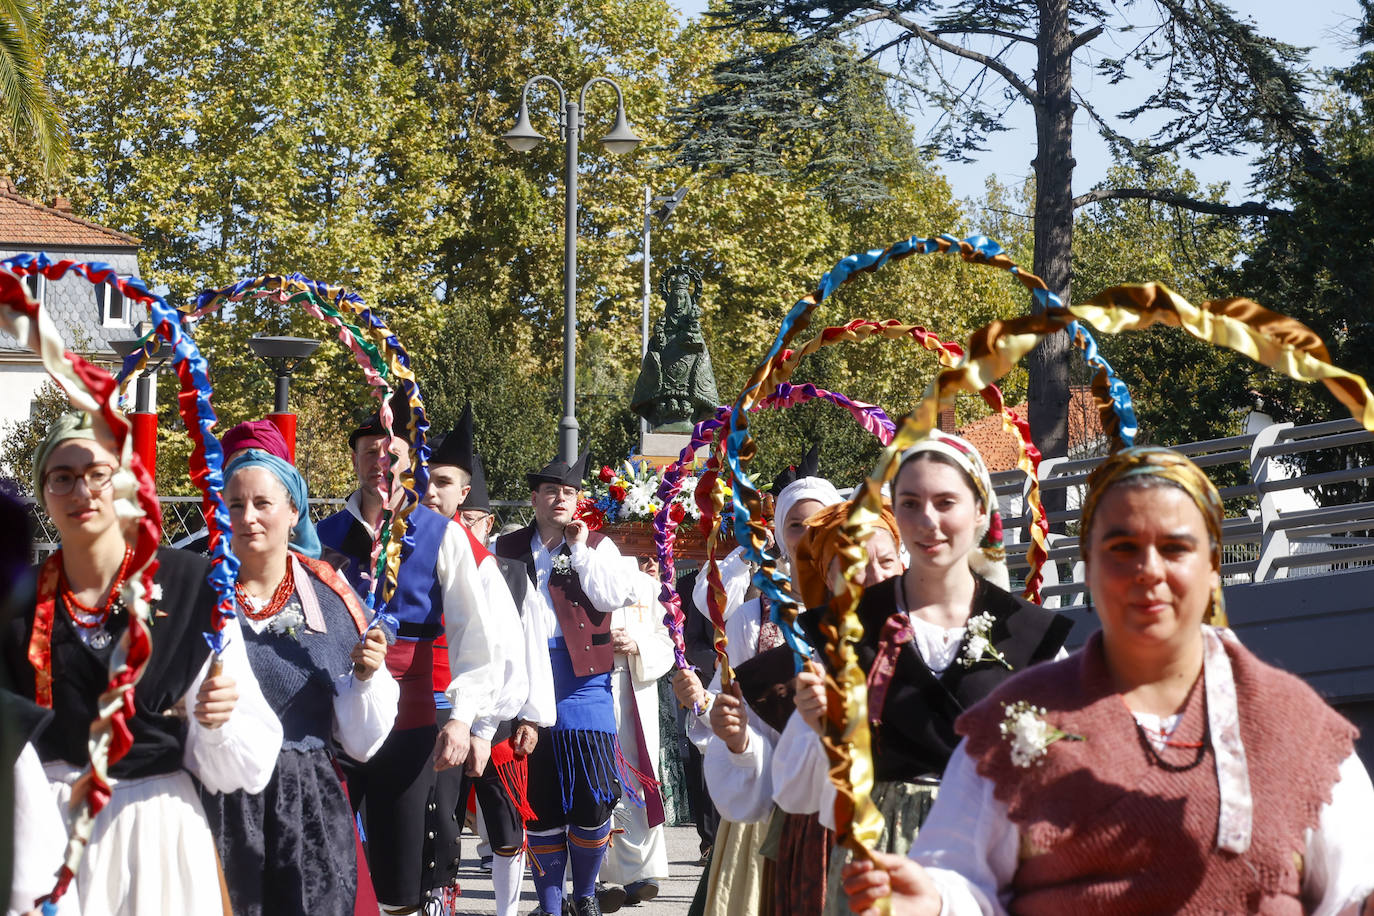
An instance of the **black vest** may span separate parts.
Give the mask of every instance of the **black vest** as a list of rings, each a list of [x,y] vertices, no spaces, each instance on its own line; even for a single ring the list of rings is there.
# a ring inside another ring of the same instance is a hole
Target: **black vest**
[[[210,564],[205,558],[182,550],[158,548],[159,567],[153,580],[162,588],[162,598],[153,604],[154,617],[151,628],[151,653],[145,672],[135,689],[135,713],[128,723],[135,741],[127,754],[109,769],[112,776],[125,779],[171,773],[181,768],[189,710],[175,714],[171,710],[180,702],[210,652],[202,633],[211,630],[211,613],[218,599],[206,579]],[[114,638],[104,650],[96,650],[82,642],[59,597],[55,602],[51,649],[54,718],[33,743],[44,763],[60,759],[79,767],[89,762],[87,743],[90,725],[97,715],[98,699],[109,681],[108,662],[129,620],[126,613],[113,614],[106,627]],[[7,687],[26,699],[35,699],[35,673],[26,656],[35,613],[32,603],[0,630],[0,648]]]
[[[879,725],[872,736],[876,779],[909,782],[923,776],[941,776],[959,740],[953,728],[956,719],[1016,672],[1056,656],[1072,628],[1072,620],[1009,593],[977,576],[971,616],[986,613],[995,618],[990,641],[1007,658],[1012,670],[993,660],[983,660],[967,668],[956,658],[939,677],[932,672],[911,641],[902,645]],[[876,657],[884,622],[897,610],[897,590],[902,580],[899,575],[866,589],[857,610],[865,633],[856,648],[860,667],[868,673]],[[826,607],[808,609],[799,620],[812,645],[824,646],[818,626]]]

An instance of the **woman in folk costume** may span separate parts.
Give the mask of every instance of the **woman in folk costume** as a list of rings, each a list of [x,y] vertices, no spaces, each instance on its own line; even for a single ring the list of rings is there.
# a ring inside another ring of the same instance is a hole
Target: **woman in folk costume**
[[[827,899],[828,867],[834,835],[814,813],[791,813],[775,807],[764,847],[775,861],[774,913],[778,916],[805,916],[822,913]],[[837,556],[839,530],[851,507],[846,502],[822,508],[806,520],[806,529],[792,550],[792,580],[804,607],[825,605],[843,579]],[[794,694],[795,653],[785,644],[761,653],[737,667],[735,676],[752,714],[756,714],[776,732],[782,732],[795,711]],[[867,589],[902,573],[903,566],[899,550],[900,534],[890,510],[883,508],[878,525],[865,543],[868,558],[862,582]],[[716,732],[722,738],[709,747],[705,761],[708,780],[728,784],[728,774],[740,766],[749,749],[727,728]],[[758,787],[764,799],[772,801],[772,754],[767,743],[759,742],[763,775]]]
[[[254,680],[237,619],[225,620],[221,673],[208,678],[212,659],[204,633],[210,631],[217,598],[207,579],[210,562],[191,553],[159,548],[152,598],[151,656],[133,694],[132,748],[110,768],[113,797],[98,815],[75,881],[84,914],[223,913],[223,884],[208,871],[215,859],[215,846],[191,774],[211,792],[261,792],[271,777],[281,742],[281,727]],[[137,484],[112,449],[107,432],[86,414],[68,413],[56,420],[34,458],[33,489],[61,537],[60,549],[41,566],[35,605],[7,623],[0,635],[7,688],[54,711],[53,720],[33,741],[54,792],[64,804],[88,760],[89,724],[98,717],[98,701],[109,680],[109,662],[129,621],[120,591],[131,572],[125,521],[137,516],[133,500]]]
[[[957,742],[953,723],[963,711],[978,702],[1014,672],[1059,655],[1072,622],[1010,594],[1001,543],[1001,523],[988,471],[976,449],[964,439],[936,431],[904,453],[893,485],[893,513],[911,562],[904,574],[865,591],[857,612],[865,633],[857,648],[859,664],[868,675],[868,710],[872,722],[875,777],[873,799],[885,819],[880,849],[904,854],[935,800],[942,775]],[[826,693],[821,674],[815,668],[798,675],[797,712],[789,721],[774,756],[775,800],[785,810],[802,813],[819,810],[822,822],[832,827],[834,789],[827,776],[828,762],[819,738],[826,709]],[[839,872],[848,856],[836,854],[831,859],[827,913],[845,912]],[[819,627],[825,608],[813,608],[801,616],[801,625],[814,645],[824,644]]]
[[[722,609],[722,620],[727,621],[745,601],[749,592],[756,569],[747,558],[745,548],[738,545],[718,565],[726,601]],[[769,490],[776,510],[776,501],[786,487],[798,480],[809,478],[819,479],[819,446],[813,444],[797,465],[787,467],[776,476]],[[693,604],[703,616],[709,617],[708,602],[708,583],[706,575],[698,575],[693,586]],[[722,531],[722,535],[733,537],[733,532]]]
[[[1092,473],[1082,515],[1081,555],[1101,629],[1072,657],[1027,671],[1007,681],[957,722],[962,741],[951,759],[940,797],[909,858],[880,854],[881,869],[851,865],[845,885],[856,913],[890,888],[897,913],[1307,913],[1323,915],[1369,913],[1374,889],[1374,788],[1353,747],[1356,730],[1303,682],[1256,659],[1225,627],[1220,577],[1223,512],[1219,493],[1195,464],[1171,450],[1145,447],[1120,450]]]
[[[659,787],[652,782],[659,768],[659,726],[658,679],[672,669],[675,647],[664,621],[664,610],[658,600],[658,579],[641,571],[639,559],[622,557],[625,578],[632,583],[630,600],[612,612],[611,633],[616,655],[611,681],[621,753],[632,768],[645,776],[640,799],[623,794],[612,816],[619,833],[608,850],[599,875],[607,887],[597,889],[603,912],[612,912],[622,904],[636,905],[657,896],[660,881],[668,877],[668,857],[664,828],[664,807]]]
[[[320,547],[308,510],[306,483],[292,465],[262,450],[249,449],[227,466],[225,492],[240,569],[236,590],[249,660],[266,696],[282,722],[283,738],[275,775],[260,796],[239,792],[205,797],[236,914],[352,914],[358,875],[353,818],[334,759],[333,743],[358,760],[367,760],[385,740],[395,720],[399,688],[384,664],[387,638],[379,627],[370,627],[359,599],[339,573],[318,559]]]
[[[773,808],[768,763],[778,732],[743,703],[736,687],[723,694],[719,670],[706,690],[692,671],[680,671],[673,685],[680,704],[703,712],[688,719],[688,736],[703,753],[708,790],[721,816],[710,864],[703,877],[691,912],[714,916],[773,913],[774,884],[771,862],[760,852]],[[792,467],[779,476],[772,529],[780,559],[787,560],[806,529],[806,519],[820,509],[844,501],[831,482],[811,473],[800,478]],[[742,604],[726,623],[727,651],[731,668],[741,666],[756,655],[783,645],[782,631],[770,620],[771,604],[756,596]],[[730,726],[733,746],[723,759],[724,765],[708,764],[722,740],[713,730]]]

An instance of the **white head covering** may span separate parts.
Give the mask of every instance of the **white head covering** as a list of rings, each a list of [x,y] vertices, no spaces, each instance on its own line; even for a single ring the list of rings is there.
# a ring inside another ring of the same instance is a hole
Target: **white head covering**
[[[935,452],[950,459],[967,474],[974,484],[977,495],[984,508],[984,513],[975,531],[975,546],[967,556],[971,570],[1004,590],[1009,590],[1009,578],[1003,545],[1003,529],[996,496],[986,465],[976,447],[961,437],[932,429],[929,435],[902,453],[897,475],[910,459],[923,452]]]
[[[791,509],[799,502],[805,500],[815,500],[821,503],[823,508],[845,501],[840,493],[828,480],[818,477],[803,477],[787,485],[776,497],[773,524],[774,537],[779,553],[790,561],[781,534],[781,530]]]

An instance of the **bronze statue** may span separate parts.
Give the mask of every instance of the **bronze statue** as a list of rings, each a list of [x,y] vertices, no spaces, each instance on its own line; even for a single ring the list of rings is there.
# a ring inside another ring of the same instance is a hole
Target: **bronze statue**
[[[646,420],[655,431],[689,432],[695,422],[711,416],[719,403],[710,357],[700,327],[700,310],[697,304],[702,288],[700,272],[684,265],[667,268],[660,278],[657,289],[666,301],[665,314],[656,322],[632,397],[631,409]]]

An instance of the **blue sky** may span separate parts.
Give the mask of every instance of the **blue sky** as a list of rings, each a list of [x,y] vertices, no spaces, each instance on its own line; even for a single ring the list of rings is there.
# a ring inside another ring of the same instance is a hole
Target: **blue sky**
[[[1310,47],[1310,65],[1315,69],[1344,66],[1356,55],[1349,41],[1359,16],[1358,0],[1308,0],[1300,4],[1270,0],[1232,0],[1232,7],[1253,17],[1262,32],[1296,45]],[[989,150],[972,163],[940,162],[939,167],[949,178],[958,198],[974,198],[982,195],[986,176],[995,175],[1005,184],[1018,185],[1030,172],[1029,160],[1033,154],[1034,133],[1027,105],[1017,104],[1006,115],[1010,130],[994,135]],[[1075,194],[1089,189],[1103,177],[1111,162],[1105,146],[1081,110],[1075,123]],[[1252,151],[1242,151],[1241,155],[1183,161],[1206,184],[1230,180],[1229,198],[1234,201],[1245,200],[1245,186]],[[1088,67],[1078,67],[1075,74],[1075,88],[1100,109],[1113,113],[1132,107],[1143,83],[1110,86]],[[1109,55],[1120,51],[1108,34],[1089,45],[1089,51]],[[676,5],[688,16],[698,16],[707,6],[706,0],[677,0]],[[1133,9],[1143,11],[1151,4],[1138,2]],[[918,124],[918,139],[924,131]]]

